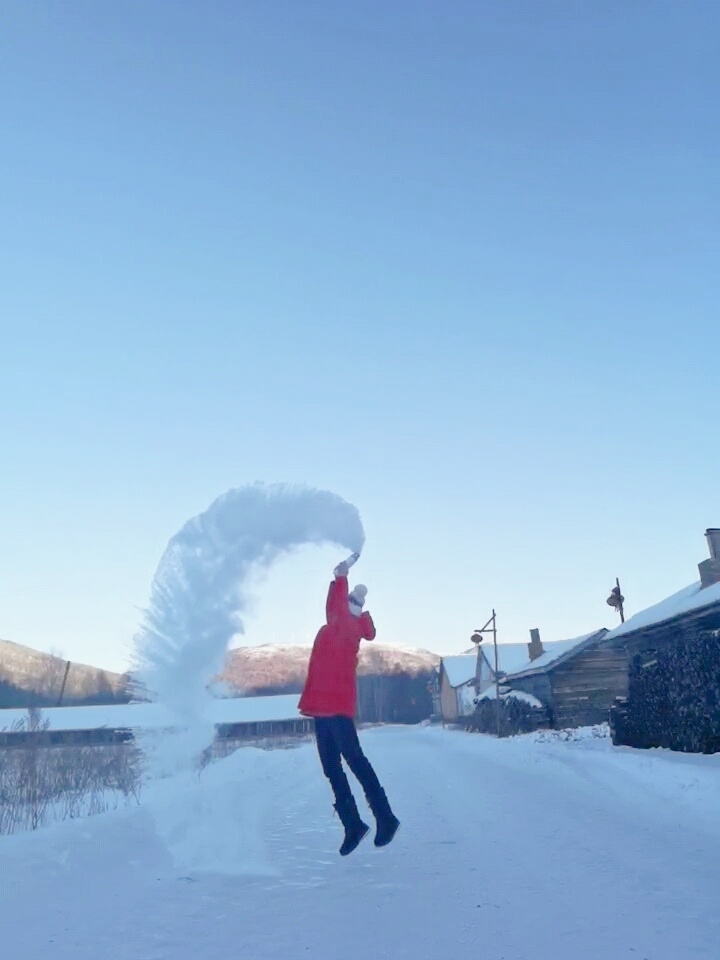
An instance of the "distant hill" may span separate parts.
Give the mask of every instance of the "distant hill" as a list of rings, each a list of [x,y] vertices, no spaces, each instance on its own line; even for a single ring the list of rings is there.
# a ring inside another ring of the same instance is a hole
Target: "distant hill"
[[[57,706],[62,689],[68,662],[59,657],[8,641],[0,640],[0,707]],[[126,692],[127,676],[86,665],[71,662],[65,682],[62,701],[64,705],[102,704],[128,701]]]
[[[440,657],[429,651],[396,647],[374,643],[361,645],[358,669],[358,703],[360,719],[367,722],[416,722],[430,716],[432,706],[426,683],[439,665]],[[266,646],[232,649],[213,692],[228,696],[270,695],[300,692],[306,676],[310,654],[310,647]],[[0,641],[0,707],[56,706],[59,700],[67,663],[64,659],[7,641]],[[63,705],[84,705],[128,702],[128,676],[73,662],[70,666],[62,698]]]
[[[427,688],[428,681],[439,665],[440,657],[429,651],[396,647],[374,643],[361,645],[358,666],[358,712],[362,722],[417,722],[430,716],[432,711],[432,700]],[[237,648],[229,652],[225,667],[219,679],[227,694],[260,695],[299,693],[306,677],[310,653],[310,647],[272,646]]]
[[[272,693],[289,693],[300,692],[307,673],[311,647],[305,647],[262,645],[264,646],[236,648],[230,651],[219,679],[234,691],[247,695],[266,695]],[[402,648],[373,643],[361,645],[358,666],[358,676],[380,676],[405,675],[412,677],[430,673],[439,666],[440,657],[428,651]]]

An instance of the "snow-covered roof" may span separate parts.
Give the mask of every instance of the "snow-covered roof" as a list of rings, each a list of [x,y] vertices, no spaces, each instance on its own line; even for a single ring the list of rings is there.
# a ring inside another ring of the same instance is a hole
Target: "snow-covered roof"
[[[140,703],[97,706],[83,706],[42,709],[42,718],[49,722],[49,729],[71,731],[102,729],[148,729],[170,727],[177,725],[177,719],[163,705],[156,703]],[[227,724],[290,720],[298,718],[299,695],[217,699],[211,700],[208,709],[208,720],[215,724]],[[0,713],[0,730],[9,731],[13,725],[27,718],[28,712],[24,709],[2,709]]]
[[[469,654],[445,657],[441,660],[443,665],[451,687],[456,688],[474,679],[476,674],[477,664],[477,654]]]
[[[608,633],[604,639],[609,640],[631,633],[637,630],[665,622],[684,614],[700,610],[720,603],[720,583],[703,588],[700,582],[696,582],[675,594],[648,608],[636,614],[618,627]]]
[[[530,694],[516,690],[511,690],[500,694],[500,700],[513,699],[520,700],[534,707],[543,708],[544,706],[540,700]],[[496,700],[496,689],[494,685],[478,697],[476,701],[489,700]]]
[[[497,643],[498,657],[498,670],[503,673],[512,673],[528,659],[528,645],[524,643]],[[492,642],[485,642],[483,646],[483,653],[492,673],[494,673],[495,665],[495,654]]]
[[[532,662],[529,657],[528,644],[524,643],[516,643],[498,644],[498,663],[500,672],[510,676],[525,672],[530,669],[543,669],[560,658],[564,657],[577,646],[595,636],[597,632],[573,639],[566,640],[543,642],[545,653]],[[492,672],[494,672],[494,651],[491,643],[482,649]]]
[[[520,676],[532,672],[543,670],[568,658],[573,653],[599,639],[605,635],[607,631],[603,628],[573,639],[557,641],[543,642],[545,653],[531,661],[527,656],[525,662],[511,676]]]

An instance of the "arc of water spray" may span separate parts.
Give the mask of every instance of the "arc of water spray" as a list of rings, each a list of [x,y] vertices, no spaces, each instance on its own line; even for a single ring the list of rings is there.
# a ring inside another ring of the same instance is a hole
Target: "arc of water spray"
[[[212,728],[203,723],[210,697],[206,687],[220,671],[232,636],[243,632],[242,615],[248,600],[246,593],[248,577],[258,566],[268,568],[279,556],[303,544],[335,543],[354,552],[347,565],[357,560],[366,539],[358,509],[334,493],[301,486],[255,484],[226,492],[201,514],[189,520],[170,541],[154,576],[149,604],[135,640],[134,674],[139,685],[175,715],[181,725],[204,730],[198,740],[212,738]],[[197,753],[197,741],[191,749]]]

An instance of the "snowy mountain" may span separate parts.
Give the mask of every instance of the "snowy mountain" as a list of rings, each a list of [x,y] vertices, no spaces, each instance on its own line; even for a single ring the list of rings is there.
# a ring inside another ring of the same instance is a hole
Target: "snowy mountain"
[[[427,687],[428,681],[440,663],[440,658],[429,651],[396,647],[372,643],[361,645],[358,666],[358,717],[364,723],[417,723],[429,717],[432,711],[432,700]],[[300,693],[305,679],[310,655],[310,647],[272,646],[249,647],[230,651],[225,668],[220,678],[220,687],[226,695],[251,695]]]
[[[310,647],[264,645],[230,650],[216,690],[227,695],[263,695],[300,692],[306,675],[310,652]],[[0,707],[54,706],[58,703],[67,664],[67,660],[13,642],[0,640]],[[369,643],[361,648],[358,672],[361,679],[361,703],[369,691],[369,684],[374,683],[373,701],[378,702],[377,680],[384,677],[386,689],[381,698],[408,701],[417,700],[429,676],[438,666],[440,658],[429,651],[403,648]],[[127,702],[126,689],[128,676],[73,662],[68,672],[63,695],[63,705]]]
[[[0,640],[0,707],[43,706],[56,706],[65,681],[63,704],[101,704],[126,701],[125,690],[127,676],[86,665],[72,662],[65,678],[67,661],[61,657],[39,651],[10,641]]]
[[[310,647],[264,645],[256,647],[244,647],[231,650],[220,678],[232,691],[248,694],[299,692],[305,679],[310,655]],[[426,650],[410,649],[374,643],[361,645],[358,666],[359,677],[404,676],[415,679],[430,673],[438,667],[441,657]]]

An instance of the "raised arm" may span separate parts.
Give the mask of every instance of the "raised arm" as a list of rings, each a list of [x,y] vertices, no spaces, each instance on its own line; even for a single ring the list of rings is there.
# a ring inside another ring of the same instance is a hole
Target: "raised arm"
[[[342,616],[348,609],[348,581],[346,575],[336,575],[334,581],[330,583],[326,604],[326,618],[328,623]]]

